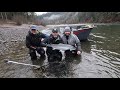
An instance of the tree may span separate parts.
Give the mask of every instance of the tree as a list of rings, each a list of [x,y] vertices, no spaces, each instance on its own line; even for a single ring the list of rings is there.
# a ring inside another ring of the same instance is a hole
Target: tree
[[[20,20],[22,21],[25,22],[31,21],[34,21],[35,19],[35,13],[33,12],[0,12],[0,19],[8,21],[6,20],[12,20],[13,22],[14,17],[20,16],[21,18],[25,18]]]

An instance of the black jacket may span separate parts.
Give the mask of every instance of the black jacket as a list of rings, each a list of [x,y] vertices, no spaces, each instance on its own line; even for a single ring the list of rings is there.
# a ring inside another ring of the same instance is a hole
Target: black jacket
[[[47,46],[45,44],[41,42],[42,37],[43,38],[46,38],[45,34],[44,34],[40,32],[39,32],[36,34],[35,35],[33,34],[29,31],[27,36],[26,37],[26,46],[30,49],[32,49],[31,46],[36,47],[42,47]]]
[[[62,39],[59,34],[57,38],[54,38],[52,34],[51,34],[48,39],[47,42],[49,44],[56,44],[63,43]]]

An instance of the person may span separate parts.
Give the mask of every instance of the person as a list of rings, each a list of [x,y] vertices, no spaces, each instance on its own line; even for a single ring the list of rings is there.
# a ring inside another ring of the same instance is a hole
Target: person
[[[48,36],[47,44],[57,44],[62,43],[62,39],[58,32],[58,29],[53,29],[52,31],[52,35],[51,33],[49,37]]]
[[[80,41],[76,35],[71,33],[71,31],[70,27],[65,27],[64,33],[62,37],[62,40],[64,44],[68,44],[73,46],[76,47],[76,50],[74,51],[75,55],[81,55],[82,51]]]
[[[41,55],[42,58],[45,57],[45,50],[42,48],[47,46],[45,45],[47,44],[42,43],[44,37],[45,39],[46,37],[46,35],[38,31],[37,26],[36,25],[32,25],[30,28],[29,32],[28,30],[28,35],[26,37],[26,45],[28,49],[29,47],[29,53],[31,57],[31,60],[36,60],[37,59],[36,52],[37,50],[37,53]]]
[[[63,43],[62,40],[62,39],[58,32],[58,29],[53,29],[52,32],[48,38],[47,43],[48,44],[57,44]],[[60,50],[53,50],[51,46],[51,45],[50,46],[48,45],[46,49],[46,53],[48,57],[48,61],[54,61],[53,58],[53,57],[57,55],[58,57],[59,53],[61,55],[59,51]],[[59,62],[61,59],[62,56],[59,56],[61,57],[56,59],[60,59]]]

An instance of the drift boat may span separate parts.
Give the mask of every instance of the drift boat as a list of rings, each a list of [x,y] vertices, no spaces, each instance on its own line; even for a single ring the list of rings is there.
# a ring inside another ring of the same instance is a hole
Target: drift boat
[[[43,33],[49,36],[52,32],[53,27],[54,28],[57,28],[59,31],[59,33],[62,37],[64,30],[64,28],[67,26],[71,27],[72,33],[76,35],[79,39],[80,40],[87,40],[91,31],[94,27],[94,25],[87,25],[83,24],[85,25],[81,24],[70,24],[66,25],[52,25],[54,26],[50,25],[48,26],[52,28],[48,28],[47,30],[42,30],[42,34]]]

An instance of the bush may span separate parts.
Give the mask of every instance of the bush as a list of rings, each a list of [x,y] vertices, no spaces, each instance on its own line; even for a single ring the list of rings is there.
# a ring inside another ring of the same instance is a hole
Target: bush
[[[41,22],[41,25],[45,27],[47,25],[45,23]]]
[[[46,25],[46,24],[37,20],[36,20],[32,23],[36,25],[41,25],[45,27]]]
[[[41,22],[36,20],[32,23],[36,25],[41,25]]]
[[[13,21],[17,22],[16,23],[16,25],[22,25],[23,23],[24,17],[19,15],[17,15],[13,17]]]
[[[5,22],[5,20],[0,19],[0,24],[4,24]]]

